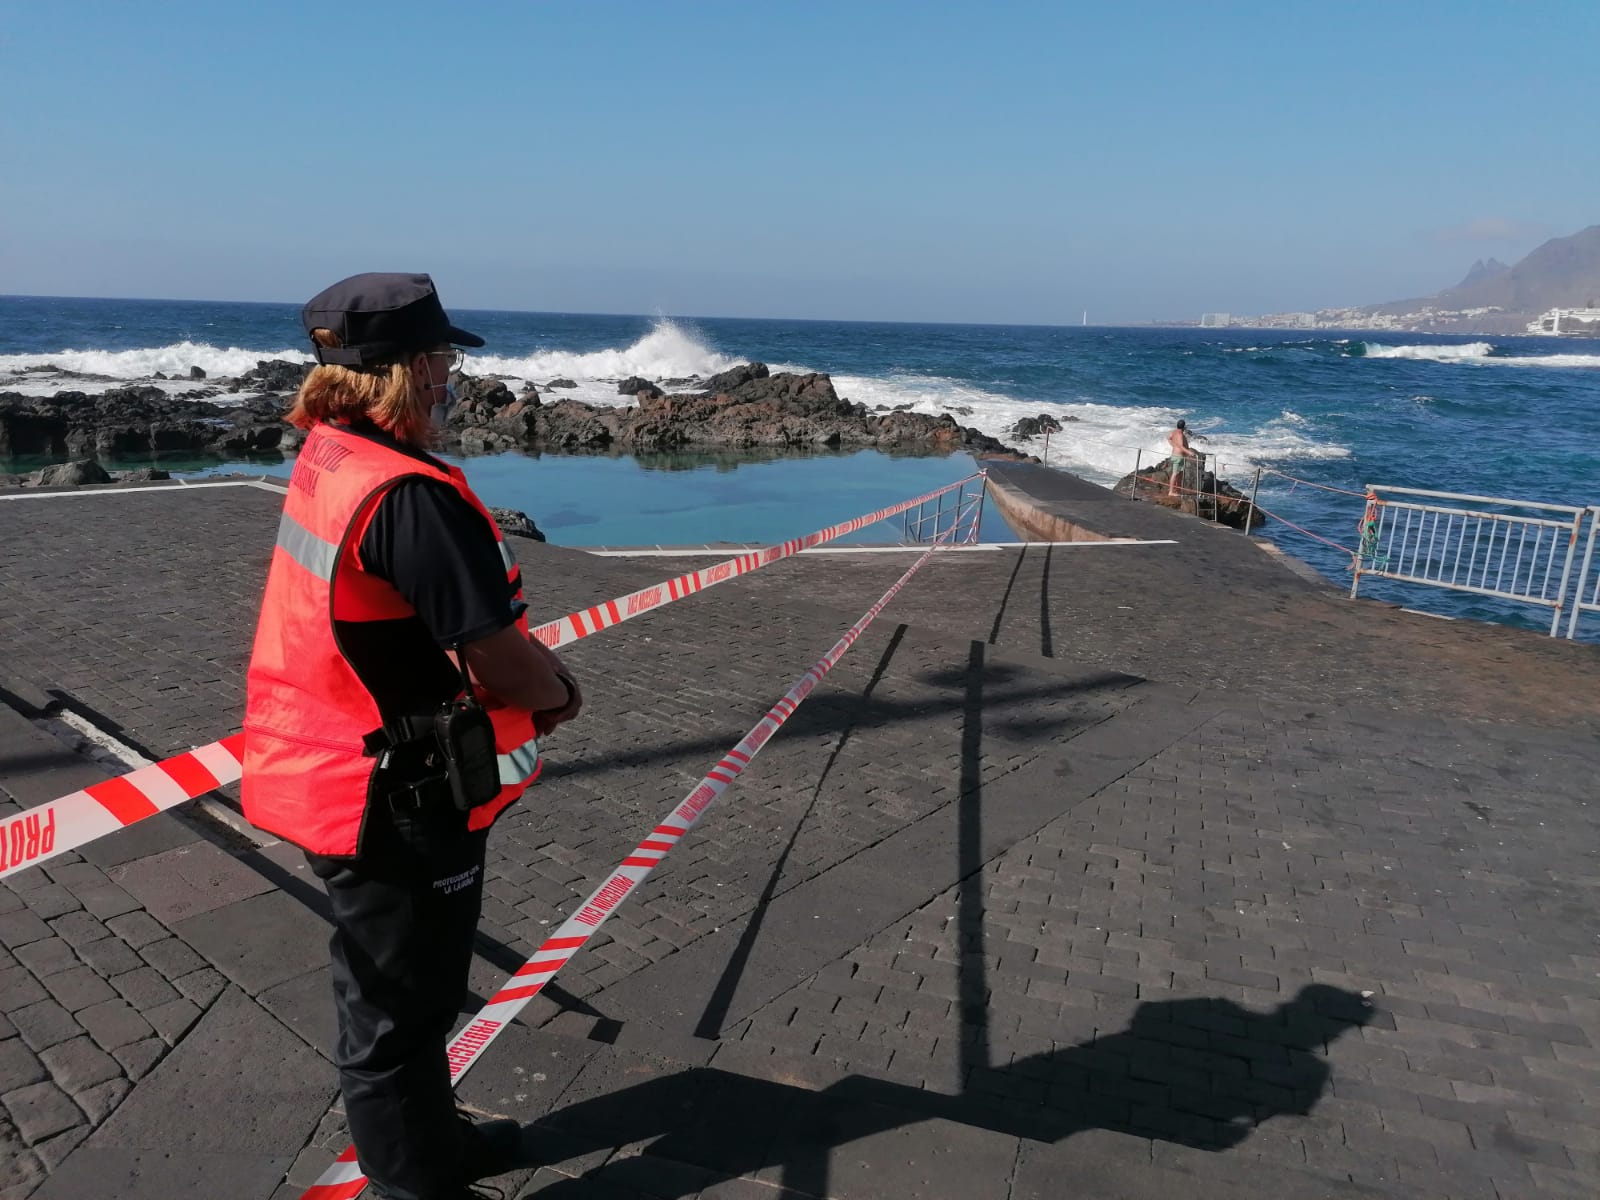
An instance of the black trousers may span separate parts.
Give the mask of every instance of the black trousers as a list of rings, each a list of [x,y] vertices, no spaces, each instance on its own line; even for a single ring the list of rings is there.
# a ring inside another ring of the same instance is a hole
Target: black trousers
[[[325,883],[335,927],[330,945],[338,1030],[335,1058],[349,1126],[363,1171],[385,1200],[437,1200],[461,1196],[465,1181],[461,1124],[456,1115],[445,1044],[465,1000],[474,933],[481,909],[486,832],[468,833],[465,816],[444,799],[416,810],[375,799],[369,808],[358,856],[336,859],[307,854],[308,864]]]

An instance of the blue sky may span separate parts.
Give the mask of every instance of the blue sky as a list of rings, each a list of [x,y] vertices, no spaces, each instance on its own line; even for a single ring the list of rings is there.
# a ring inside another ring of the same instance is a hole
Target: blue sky
[[[1362,303],[1432,293],[1488,254],[1512,261],[1545,239],[1600,222],[1600,156],[1593,151],[1593,47],[1600,42],[1600,6],[1591,1],[1374,4],[1246,3],[531,3],[11,3],[0,5],[0,75],[8,109],[0,130],[0,292],[300,301],[334,278],[359,270],[431,270],[452,306],[666,314],[1061,323],[1113,323]]]

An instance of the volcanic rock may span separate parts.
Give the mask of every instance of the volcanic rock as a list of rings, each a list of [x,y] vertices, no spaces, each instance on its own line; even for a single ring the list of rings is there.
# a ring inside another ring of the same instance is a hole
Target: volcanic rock
[[[1156,503],[1243,530],[1252,531],[1264,525],[1269,518],[1258,509],[1252,514],[1251,500],[1225,480],[1217,479],[1212,471],[1205,472],[1196,489],[1199,494],[1180,493],[1169,497],[1170,468],[1164,463],[1126,475],[1116,483],[1113,490],[1120,495]]]
[[[769,378],[770,372],[766,364],[757,362],[740,365],[706,379],[700,386],[700,390],[712,394],[731,393],[753,380]]]
[[[1060,421],[1049,413],[1042,413],[1036,417],[1025,417],[1016,422],[1011,430],[1013,434],[1026,437],[1034,437],[1042,434],[1059,432],[1062,428]],[[1077,419],[1070,416],[1064,418],[1069,421]]]
[[[0,457],[25,454],[67,458],[89,457],[124,458],[164,451],[190,451],[219,453],[281,449],[290,430],[283,420],[284,402],[275,395],[260,395],[227,407],[200,400],[177,399],[149,385],[128,385],[92,395],[77,391],[61,391],[50,397],[28,396],[13,392],[0,392]]]
[[[519,510],[491,506],[487,509],[503,532],[529,537],[540,542],[546,542],[546,537],[527,514]]]
[[[78,486],[86,484],[97,484],[111,482],[111,476],[94,459],[83,459],[47,467],[33,473],[29,476],[27,482],[34,486]]]
[[[618,394],[638,396],[642,395],[651,399],[658,398],[664,394],[662,389],[654,383],[636,376],[621,381],[617,387]]]
[[[229,386],[229,392],[249,391],[267,393],[295,393],[312,367],[312,363],[295,363],[282,360],[258,360],[257,365],[236,378]]]
[[[513,447],[572,452],[616,450],[644,453],[668,452],[688,447],[719,447],[731,450],[884,447],[904,452],[948,452],[959,448],[977,453],[1021,455],[977,430],[960,426],[952,416],[898,413],[884,417],[870,413],[866,406],[838,396],[827,374],[771,374],[764,364],[750,363],[707,380],[702,391],[662,394],[652,386],[643,389],[638,406],[589,405],[572,399],[540,403],[536,397],[516,397],[497,383],[463,377],[456,384],[462,400],[451,413],[443,440],[468,452],[496,451]],[[623,380],[624,386],[647,381]]]

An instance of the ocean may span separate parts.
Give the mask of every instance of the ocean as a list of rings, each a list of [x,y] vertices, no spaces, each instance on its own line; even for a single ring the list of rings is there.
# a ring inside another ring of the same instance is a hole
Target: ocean
[[[665,380],[707,375],[751,359],[781,370],[829,372],[840,395],[867,404],[945,413],[1036,454],[1045,446],[1008,433],[1019,418],[1049,412],[1065,422],[1048,446],[1050,463],[1105,485],[1163,453],[1166,431],[1182,416],[1233,484],[1247,493],[1259,466],[1262,506],[1336,547],[1273,521],[1262,533],[1336,582],[1348,583],[1348,558],[1335,546],[1353,546],[1363,503],[1354,493],[1373,483],[1578,505],[1600,504],[1600,445],[1590,425],[1600,409],[1600,340],[1240,329],[986,326],[528,313],[451,309],[454,321],[488,339],[465,369],[540,383],[564,377],[577,385],[558,394],[596,403],[631,403],[614,385],[628,375]],[[488,503],[527,510],[556,543],[580,545],[780,540],[959,478],[975,468],[969,457],[891,456],[870,452],[792,457],[682,454],[652,458],[505,455],[459,460]],[[114,385],[48,380],[25,370],[47,364],[124,382],[201,367],[209,376],[235,375],[265,358],[307,359],[296,305],[209,302],[0,297],[0,391],[46,392]],[[1548,612],[1489,598],[1379,582],[1364,593],[1438,613],[1547,628]],[[174,460],[161,465],[199,475],[242,464]],[[185,379],[159,383],[176,395],[204,386]],[[995,541],[1011,536],[991,515],[982,533]],[[242,465],[282,475],[288,466],[266,460]]]

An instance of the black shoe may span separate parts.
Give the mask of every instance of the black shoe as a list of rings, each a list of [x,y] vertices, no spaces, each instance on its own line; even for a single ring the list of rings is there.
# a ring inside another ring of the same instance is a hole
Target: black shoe
[[[505,1118],[475,1122],[466,1113],[457,1111],[461,1123],[462,1157],[465,1179],[474,1181],[506,1173],[528,1164],[522,1148],[522,1127],[516,1120]]]

